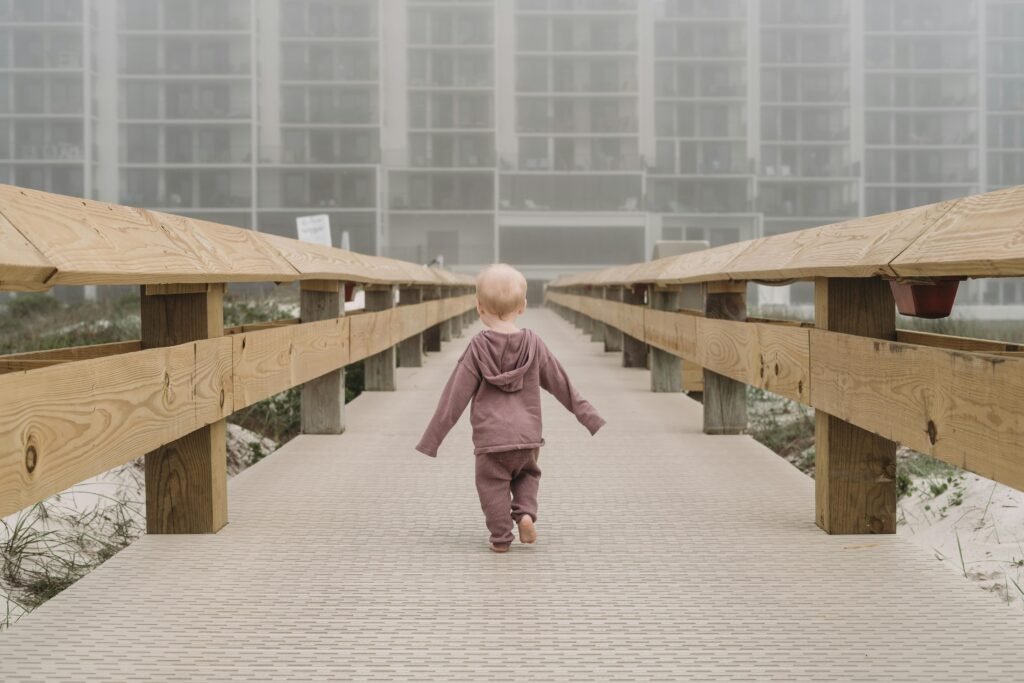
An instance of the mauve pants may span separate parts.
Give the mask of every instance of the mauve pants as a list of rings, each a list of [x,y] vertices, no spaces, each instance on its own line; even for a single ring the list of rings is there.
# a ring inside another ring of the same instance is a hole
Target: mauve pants
[[[524,514],[537,521],[537,496],[541,472],[537,464],[539,448],[493,453],[486,453],[475,456],[476,466],[476,485],[492,544],[501,547],[510,545],[513,540],[513,520],[517,523]]]

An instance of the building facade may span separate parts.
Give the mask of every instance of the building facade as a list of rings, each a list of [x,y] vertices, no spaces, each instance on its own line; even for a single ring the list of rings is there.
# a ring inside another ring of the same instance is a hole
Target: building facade
[[[535,286],[557,273],[648,259],[657,240],[705,240],[714,246],[1024,183],[1024,0],[0,0],[0,182],[152,208],[278,234],[294,235],[298,215],[328,213],[336,245],[421,262],[437,260],[467,272],[496,259],[516,263]],[[979,306],[1024,302],[1024,287],[1016,280],[969,283],[961,296]],[[764,302],[810,303],[810,289],[760,290]]]

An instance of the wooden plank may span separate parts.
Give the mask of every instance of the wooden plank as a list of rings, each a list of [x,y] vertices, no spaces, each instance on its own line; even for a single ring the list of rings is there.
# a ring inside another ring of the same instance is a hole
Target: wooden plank
[[[44,288],[47,281],[57,269],[10,223],[4,215],[0,214],[0,290],[22,287]]]
[[[622,352],[623,336],[617,316],[618,306],[621,302],[622,294],[622,288],[614,287],[604,287],[603,294],[605,301],[600,308],[602,315],[602,321],[606,325],[604,341],[604,350],[606,352]]]
[[[397,390],[396,363],[396,352],[397,332],[395,302],[395,286],[366,291],[366,302],[367,314],[352,320],[352,347],[354,355],[357,348],[356,344],[357,330],[360,330],[360,349],[365,348],[368,354],[364,362],[364,387],[366,391],[393,391]],[[371,323],[363,329],[362,323]]]
[[[698,318],[698,353],[704,352],[703,359],[699,363],[704,369],[703,421],[705,434],[739,434],[746,430],[748,421],[746,398],[746,386],[744,382],[715,371],[721,352],[728,347],[706,338],[701,333],[700,324],[710,325],[715,321],[746,321],[746,302],[744,293],[710,294],[706,296],[705,318]],[[741,352],[737,356],[741,358],[746,354]]]
[[[350,352],[350,323],[361,316],[356,315],[232,336],[234,360],[235,406],[237,410],[343,367],[354,361]]]
[[[631,367],[646,368],[648,355],[647,350],[645,326],[645,317],[650,312],[644,304],[644,291],[630,287],[623,290],[623,302],[620,306],[617,317],[622,322],[623,338],[623,367]]]
[[[0,374],[5,374],[11,372],[29,370],[80,360],[105,357],[133,352],[141,350],[141,340],[129,341],[40,351],[28,352],[0,356]]]
[[[394,313],[391,309],[373,312],[368,311],[347,316],[351,323],[351,362],[358,362],[376,354],[394,345],[397,341],[393,328]]]
[[[227,524],[226,424],[221,421],[163,445],[145,455],[145,473],[147,534],[215,533]],[[141,299],[141,340],[143,349],[171,346],[207,338],[223,338],[223,307],[224,285],[211,285],[205,292],[173,295],[147,296],[144,287]],[[221,400],[226,402],[226,395],[222,394]]]
[[[816,409],[816,456],[815,461],[816,523],[829,534],[896,533],[896,445],[883,431],[871,429],[872,422],[866,424],[862,417],[884,404],[866,405],[859,401],[867,396],[858,386],[863,381],[877,382],[876,392],[891,386],[904,390],[897,375],[873,375],[878,366],[856,365],[856,378],[846,375],[839,392],[857,403],[848,404],[830,399],[836,386],[830,380],[829,369],[843,368],[852,356],[836,357],[828,343],[852,334],[873,348],[880,348],[895,337],[895,305],[888,283],[879,279],[844,279],[818,279],[815,289],[816,330],[811,330],[811,400]]]
[[[439,287],[425,287],[423,297],[428,327],[424,333],[424,348],[426,352],[441,352],[441,333],[440,324],[443,313],[443,304],[440,298],[441,293]]]
[[[809,330],[755,323],[712,319],[694,316],[680,316],[693,318],[694,323],[693,342],[689,349],[693,354],[693,359],[701,366],[747,385],[755,386],[806,404],[810,397]]]
[[[261,242],[258,234],[251,231],[109,204],[0,185],[0,211],[57,270],[47,284],[147,284],[246,281],[287,281],[297,278],[295,270]]]
[[[666,333],[658,336],[657,342],[673,345],[679,343],[672,324],[666,325],[653,324],[656,318],[659,322],[664,320],[661,316],[667,313],[669,321],[674,321],[678,307],[679,290],[658,290],[650,292],[649,301],[650,309],[644,312],[645,339],[651,347],[650,356],[650,388],[652,392],[667,393],[677,393],[682,391],[681,357],[659,347],[652,335],[656,331]],[[648,324],[649,319],[652,324]]]
[[[258,323],[251,323],[243,325],[228,327],[225,328],[225,335],[233,335],[245,332],[251,332],[291,325],[296,325],[302,322],[300,318],[290,318]]]
[[[344,324],[339,322],[345,315],[344,293],[340,281],[330,281],[307,281],[302,283],[300,294],[300,304],[302,319],[307,322],[327,321],[331,324],[323,335],[311,339],[297,328],[292,340],[311,341],[315,343],[311,353],[302,354],[302,350],[310,350],[310,345],[300,344],[298,358],[294,341],[289,346],[290,370],[294,373],[296,369],[294,365],[298,362],[300,376],[311,371],[311,362],[318,364],[333,355],[335,362],[348,361],[348,335]],[[345,430],[345,410],[346,390],[343,364],[332,369],[304,382],[301,391],[301,428],[303,434],[342,434]],[[331,334],[336,335],[332,343]]]
[[[149,296],[172,295],[181,294],[195,294],[207,292],[210,286],[208,283],[177,283],[175,284],[150,284],[144,285],[144,295]]]
[[[981,352],[991,352],[996,353],[1024,351],[1024,345],[1007,342],[963,337],[907,330],[897,330],[897,341],[912,344],[955,350]]]
[[[644,332],[643,337],[649,345],[684,359],[693,360],[697,359],[696,346],[697,339],[696,316],[679,313],[652,309],[644,312]]]
[[[0,517],[6,516],[155,449],[229,415],[233,411],[231,339],[221,338],[83,361],[21,373],[0,376],[0,395],[18,397],[0,412]],[[30,473],[26,468],[26,456],[32,448],[36,465]]]
[[[892,263],[892,272],[901,277],[959,276],[982,277],[1024,276],[1024,186],[964,198],[954,208],[936,220],[920,238],[899,254]]]
[[[304,279],[337,280],[366,283],[379,283],[438,284],[438,274],[426,267],[385,258],[364,255],[336,248],[302,242],[268,234],[262,236]]]
[[[419,288],[401,288],[400,293],[399,307],[396,312],[401,332],[398,353],[400,367],[422,367],[424,358],[422,332],[426,327],[426,317],[427,307],[422,303],[423,291]]]
[[[661,270],[656,279],[658,284],[677,284],[692,283],[730,279],[729,264],[745,252],[753,244],[749,241],[724,245],[716,248],[703,250],[671,258],[673,263]]]
[[[811,332],[812,406],[883,437],[1020,490],[1024,490],[1024,457],[1021,450],[1024,433],[1024,358],[1003,357],[867,339],[817,330]]]

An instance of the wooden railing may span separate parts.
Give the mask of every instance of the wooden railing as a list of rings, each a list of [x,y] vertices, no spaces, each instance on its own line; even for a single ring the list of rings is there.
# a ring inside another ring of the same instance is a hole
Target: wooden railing
[[[0,357],[0,518],[145,454],[147,527],[151,533],[215,533],[227,523],[225,419],[234,412],[291,387],[302,385],[302,432],[333,435],[344,431],[344,366],[363,360],[366,390],[395,390],[396,346],[404,367],[421,365],[424,351],[440,350],[441,341],[459,333],[476,306],[472,278],[386,258],[371,257],[193,219],[0,185],[0,290],[44,290],[56,285],[141,285],[141,340]],[[224,329],[222,302],[228,283],[301,281],[300,319]],[[345,315],[346,285],[359,284],[366,290],[366,310]]]
[[[703,368],[704,431],[711,434],[738,434],[747,427],[746,385],[759,387],[816,408],[816,520],[828,533],[893,533],[896,525],[896,443],[1019,489],[1024,487],[1024,347],[1009,343],[897,330],[892,284],[925,289],[941,285],[948,278],[1024,276],[1024,188],[1016,188],[895,213],[760,239],[646,263],[563,277],[548,285],[547,302],[624,357],[625,366],[645,366],[649,346],[653,391],[681,391],[680,363]],[[815,282],[815,324],[747,318],[746,283],[784,284],[807,279]]]

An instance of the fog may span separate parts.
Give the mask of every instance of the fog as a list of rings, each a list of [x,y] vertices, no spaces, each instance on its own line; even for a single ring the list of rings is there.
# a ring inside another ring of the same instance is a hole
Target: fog
[[[649,259],[658,241],[703,240],[713,246],[1024,184],[1024,2],[985,0],[61,0],[0,0],[0,182],[156,209],[294,237],[298,216],[328,214],[334,245],[467,271],[499,259],[522,267],[534,287],[560,273]],[[971,284],[961,300],[978,305],[1024,304],[1024,285],[1008,280]],[[808,296],[796,289],[793,304]]]

